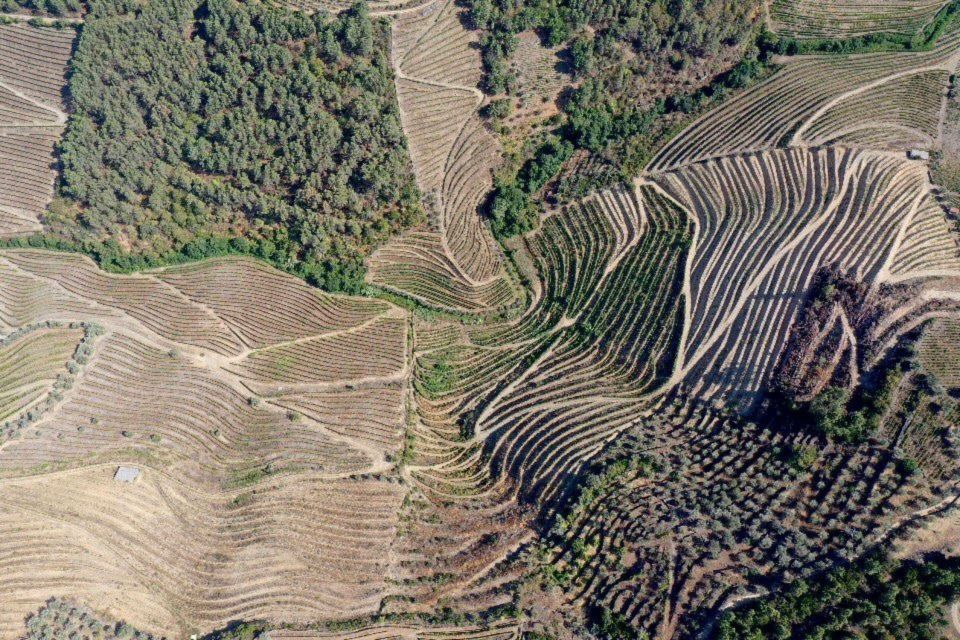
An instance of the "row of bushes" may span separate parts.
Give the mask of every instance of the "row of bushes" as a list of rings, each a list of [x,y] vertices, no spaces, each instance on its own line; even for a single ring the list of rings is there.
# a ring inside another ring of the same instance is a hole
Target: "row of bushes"
[[[230,255],[253,257],[264,261],[279,269],[305,279],[310,284],[329,291],[360,295],[364,289],[365,268],[361,260],[296,260],[291,257],[289,241],[281,234],[275,234],[273,238],[255,238],[219,236],[197,236],[175,251],[164,253],[145,252],[137,253],[126,251],[113,239],[77,242],[48,234],[35,234],[0,240],[0,248],[39,248],[60,251],[85,253],[93,257],[104,270],[117,273],[130,273],[153,268]]]

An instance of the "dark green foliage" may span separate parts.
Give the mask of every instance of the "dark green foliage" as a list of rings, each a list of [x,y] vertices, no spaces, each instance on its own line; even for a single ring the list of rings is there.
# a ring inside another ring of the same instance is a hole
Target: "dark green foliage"
[[[265,623],[259,622],[237,622],[229,625],[225,628],[211,633],[203,637],[203,640],[260,640],[268,637],[266,633],[267,627]]]
[[[905,476],[910,476],[919,473],[920,469],[919,465],[915,460],[908,458],[904,458],[897,461],[898,471]]]
[[[835,387],[828,387],[814,398],[810,403],[808,409],[810,417],[817,429],[828,435],[836,435],[841,429],[847,414],[846,408],[852,393],[847,389]]]
[[[509,116],[512,110],[512,103],[507,99],[501,99],[497,100],[494,100],[481,109],[481,116],[496,120],[500,120]]]
[[[532,159],[525,163],[518,175],[518,183],[521,189],[528,194],[534,194],[541,190],[546,184],[560,169],[573,153],[574,147],[569,141],[550,136],[536,151]]]
[[[521,188],[515,184],[497,184],[490,197],[488,208],[488,215],[491,221],[491,227],[495,236],[499,238],[506,238],[529,232],[536,228],[538,217],[537,210],[527,193]]]
[[[492,93],[501,93],[513,84],[505,63],[516,45],[516,34],[531,29],[537,29],[547,46],[557,46],[569,42],[572,36],[590,29],[591,37],[577,39],[572,49],[574,66],[579,73],[591,72],[598,57],[615,63],[624,52],[619,45],[623,43],[632,55],[641,55],[671,51],[684,58],[704,57],[718,54],[723,44],[742,38],[750,21],[752,3],[731,3],[718,0],[585,0],[468,0],[469,18],[473,27],[488,32],[481,42],[486,75],[485,89]]]
[[[790,450],[787,460],[791,467],[799,471],[805,471],[813,467],[818,458],[818,453],[816,448],[811,446],[792,446]]]
[[[638,633],[624,616],[618,612],[612,611],[606,608],[602,608],[597,615],[598,619],[594,629],[595,635],[606,640],[644,640],[649,637],[644,633]]]
[[[883,373],[877,386],[859,388],[857,394],[852,394],[849,390],[837,387],[827,387],[805,406],[809,421],[816,431],[832,439],[848,443],[861,443],[878,429],[882,420],[889,410],[892,397],[901,380],[903,373],[899,363],[893,363]]]
[[[575,150],[573,144],[567,140],[550,135],[546,141],[537,148],[532,157],[522,166],[513,182],[507,182],[499,178],[488,202],[487,211],[494,234],[499,238],[506,238],[532,231],[538,224],[538,207],[533,200],[549,181],[553,179]]]
[[[568,138],[578,147],[594,151],[601,151],[613,140],[624,140],[647,132],[655,120],[665,112],[665,101],[658,101],[650,108],[645,109],[637,106],[631,101],[620,97],[603,81],[591,79],[586,81],[572,93],[564,108],[569,117],[566,134]]]
[[[82,8],[81,0],[0,0],[0,13],[21,13],[25,11],[42,15],[63,16],[73,13],[79,13]]]
[[[596,71],[596,59],[594,45],[594,41],[586,37],[582,37],[575,40],[570,47],[570,56],[574,72],[580,76],[587,75]]]
[[[720,640],[781,640],[800,639],[819,640],[855,638],[897,638],[901,640],[925,640],[939,637],[944,606],[960,596],[960,558],[938,557],[922,562],[889,560],[879,557],[872,557],[852,567],[837,569],[814,581],[797,581],[783,594],[726,614],[720,621],[716,637]]]
[[[74,110],[61,149],[61,199],[52,207],[46,223],[54,235],[92,253],[107,267],[125,270],[224,253],[250,253],[332,290],[358,291],[363,279],[362,257],[375,245],[416,221],[420,213],[395,99],[388,54],[388,28],[383,22],[372,22],[362,2],[333,19],[231,0],[157,0],[130,7],[121,0],[93,0],[74,60],[70,88]]]

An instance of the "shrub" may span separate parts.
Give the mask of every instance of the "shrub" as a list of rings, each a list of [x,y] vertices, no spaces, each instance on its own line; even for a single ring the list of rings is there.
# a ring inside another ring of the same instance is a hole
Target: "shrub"
[[[506,98],[492,101],[481,110],[481,116],[495,120],[502,120],[510,115],[512,111],[512,104],[511,100]]]
[[[808,411],[815,428],[827,435],[835,434],[840,430],[843,420],[846,416],[846,407],[851,397],[851,393],[848,389],[836,387],[828,387],[815,397],[809,404]]]
[[[491,221],[491,227],[495,236],[502,239],[526,233],[535,229],[538,223],[538,216],[528,194],[515,184],[507,185],[500,184],[496,186],[490,197],[488,208],[488,215]]]

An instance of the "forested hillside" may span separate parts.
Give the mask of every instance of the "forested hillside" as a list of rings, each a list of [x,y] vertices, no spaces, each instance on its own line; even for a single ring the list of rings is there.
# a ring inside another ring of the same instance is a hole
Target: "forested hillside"
[[[545,190],[552,199],[563,201],[636,174],[664,142],[697,113],[732,89],[740,89],[765,72],[767,58],[757,46],[760,10],[758,2],[617,0],[611,1],[574,0],[505,2],[501,0],[469,0],[469,19],[473,28],[480,29],[485,75],[481,88],[495,98],[487,112],[503,134],[521,147],[514,162],[502,172],[489,211],[497,235],[511,236],[533,227],[537,202]],[[545,51],[555,51],[556,67],[565,71],[566,87],[556,95],[557,113],[533,125],[512,114],[530,112],[530,103],[550,102],[552,97],[531,94],[521,48],[522,38],[534,32]]]
[[[719,640],[761,640],[769,638],[793,639],[898,638],[905,640],[920,640],[939,637],[944,620],[943,608],[960,595],[960,563],[957,558],[934,557],[924,561],[900,561],[874,556],[852,566],[836,569],[814,580],[796,582],[785,593],[728,613],[720,622],[717,636]]]
[[[362,259],[369,248],[418,219],[419,205],[400,124],[389,61],[389,30],[384,23],[371,21],[362,2],[333,19],[323,13],[311,15],[231,0],[152,0],[146,4],[114,0],[92,0],[74,60],[70,88],[73,112],[61,148],[62,174],[59,195],[45,221],[52,236],[96,255],[107,268],[129,269],[225,252],[253,253],[330,290],[357,290],[362,279]]]

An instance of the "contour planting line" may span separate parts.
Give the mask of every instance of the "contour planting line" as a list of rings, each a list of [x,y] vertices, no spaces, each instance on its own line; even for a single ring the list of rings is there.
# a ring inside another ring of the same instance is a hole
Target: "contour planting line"
[[[804,143],[802,136],[810,126],[832,108],[845,100],[904,77],[934,71],[941,71],[952,72],[957,54],[947,60],[938,64],[897,72],[876,80],[864,84],[842,93],[827,101],[811,114],[797,130],[792,135],[788,146],[800,146]]]
[[[28,102],[41,109],[52,113],[55,117],[55,122],[47,125],[26,125],[29,126],[61,126],[67,123],[67,114],[59,108],[49,105],[25,94],[11,86],[5,83],[0,78],[0,88],[8,91],[24,101]],[[20,127],[25,125],[16,125]]]
[[[212,350],[194,344],[182,343],[172,338],[167,337],[148,327],[140,320],[136,318],[122,308],[98,301],[94,296],[81,296],[72,292],[64,286],[54,277],[36,273],[9,260],[0,251],[0,262],[30,277],[44,281],[70,297],[107,310],[122,316],[139,329],[137,335],[143,338],[144,334],[151,336],[150,341],[153,346],[162,350],[166,348],[165,344],[170,343],[189,351],[195,350],[205,353]],[[146,279],[152,282],[161,284],[190,306],[196,308],[202,313],[206,314],[223,328],[236,336],[235,332],[216,314],[206,305],[196,302],[189,296],[176,287],[147,273],[140,273],[132,276]],[[114,275],[103,271],[99,266],[94,263],[97,274],[110,276]],[[42,253],[57,254],[51,251],[39,251]],[[131,277],[131,275],[120,275],[115,277]],[[240,345],[246,345],[244,341],[240,341]]]
[[[929,194],[929,184],[925,178],[925,188],[921,188],[914,200],[907,214],[900,223],[896,236],[887,253],[887,255],[877,272],[872,279],[875,284],[890,281],[891,279],[890,267],[894,262],[906,236],[907,229],[914,219],[922,201]]]
[[[681,376],[688,374],[699,360],[704,357],[710,348],[723,337],[735,321],[753,294],[760,286],[770,271],[774,269],[782,259],[828,221],[845,197],[854,176],[859,176],[857,168],[864,164],[863,155],[858,155],[844,173],[843,182],[831,201],[817,217],[807,222],[801,231],[776,251],[765,264],[745,286],[736,303],[730,310],[726,318],[720,322],[710,335],[689,358],[681,371]]]
[[[690,244],[685,257],[681,293],[683,300],[683,315],[679,342],[672,372],[670,378],[662,385],[664,389],[671,388],[680,382],[685,374],[686,355],[690,329],[693,321],[692,316],[693,299],[692,294],[692,266],[698,247],[701,228],[699,219],[686,207],[669,194],[657,183],[639,177],[633,182],[638,190],[642,186],[649,187],[673,204],[681,211],[685,213],[693,227]]]

